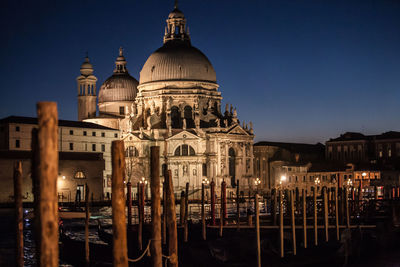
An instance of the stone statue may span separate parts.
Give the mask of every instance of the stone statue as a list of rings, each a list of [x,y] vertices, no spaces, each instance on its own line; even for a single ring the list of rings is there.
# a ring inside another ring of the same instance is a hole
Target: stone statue
[[[131,106],[131,110],[130,117],[134,117],[137,111],[136,104],[133,102]]]
[[[150,109],[150,113],[152,116],[155,112],[155,103],[156,102],[152,101]]]
[[[187,125],[186,118],[183,118],[183,129],[186,130]]]
[[[220,124],[220,120],[218,117],[216,120],[217,126],[218,128],[222,126]]]
[[[170,110],[172,105],[172,100],[170,96],[167,101],[167,110]]]

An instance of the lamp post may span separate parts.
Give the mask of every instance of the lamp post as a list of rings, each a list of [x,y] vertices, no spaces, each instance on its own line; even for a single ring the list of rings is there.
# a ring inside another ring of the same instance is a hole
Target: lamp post
[[[210,182],[207,177],[203,177],[202,181],[202,185],[203,184],[205,188],[209,188],[208,187],[210,183]],[[207,193],[206,192],[207,201],[208,203],[208,191],[206,191]]]
[[[315,184],[318,192],[319,189],[319,186],[321,182],[320,178],[318,177],[316,177],[314,181]]]
[[[259,185],[261,184],[261,180],[258,178],[256,178],[256,180],[254,182],[257,189],[257,195],[259,192]]]

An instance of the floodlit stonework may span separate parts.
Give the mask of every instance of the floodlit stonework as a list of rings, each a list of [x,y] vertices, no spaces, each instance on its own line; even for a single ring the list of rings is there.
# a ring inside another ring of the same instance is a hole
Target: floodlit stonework
[[[128,73],[126,60],[120,48],[114,73],[100,88],[98,99],[99,116],[91,116],[94,105],[91,99],[92,95],[87,95],[87,105],[81,104],[80,108],[90,106],[84,111],[79,111],[79,114],[89,114],[84,118],[79,116],[81,120],[119,129],[121,139],[125,141],[127,161],[127,179],[135,183],[143,177],[148,178],[150,173],[149,155],[151,146],[160,146],[160,170],[165,163],[172,172],[175,189],[183,188],[188,181],[195,192],[200,186],[204,178],[213,179],[219,185],[224,178],[230,187],[234,187],[237,179],[241,180],[241,185],[245,186],[252,182],[253,174],[253,142],[254,136],[252,124],[240,123],[236,109],[229,105],[225,105],[225,110],[221,110],[222,95],[218,88],[215,70],[206,56],[191,44],[190,37],[184,14],[176,7],[169,15],[163,41],[163,46],[156,50],[146,61],[140,73],[139,83]]]

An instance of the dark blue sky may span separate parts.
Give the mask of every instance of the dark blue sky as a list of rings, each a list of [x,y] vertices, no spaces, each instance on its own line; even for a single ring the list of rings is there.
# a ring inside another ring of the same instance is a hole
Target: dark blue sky
[[[181,0],[179,6],[187,18],[193,44],[205,53],[213,64],[224,100],[236,106],[241,120],[253,121],[257,140],[304,142],[323,142],[346,131],[358,131],[368,134],[400,129],[400,0],[357,1],[349,0],[253,0],[243,1]],[[0,55],[1,90],[0,99],[0,117],[12,115],[35,116],[35,102],[47,100],[57,101],[60,119],[77,119],[76,80],[80,66],[87,50],[95,69],[95,75],[99,78],[98,87],[112,73],[119,46],[124,47],[130,73],[138,80],[140,70],[148,56],[161,45],[166,17],[173,7],[173,0],[122,0],[104,1],[96,0],[41,1],[3,0],[0,4],[0,24],[2,31]]]

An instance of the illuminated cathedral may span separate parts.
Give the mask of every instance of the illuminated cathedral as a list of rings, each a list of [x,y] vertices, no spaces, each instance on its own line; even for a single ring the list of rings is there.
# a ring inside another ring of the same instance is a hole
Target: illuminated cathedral
[[[129,74],[122,47],[115,62],[114,73],[101,86],[96,96],[96,78],[93,74],[93,67],[87,56],[80,68],[81,75],[77,78],[78,86],[78,120],[91,122],[120,130],[118,138],[124,140],[126,152],[127,167],[126,178],[134,184],[143,177],[148,178],[150,174],[150,146],[160,146],[160,170],[165,163],[172,172],[174,186],[176,190],[183,188],[188,181],[190,188],[196,190],[201,186],[203,179],[214,180],[218,186],[225,179],[229,188],[234,188],[238,179],[245,186],[250,185],[253,177],[253,141],[254,137],[252,124],[240,123],[236,109],[227,104],[221,111],[221,95],[214,68],[206,56],[198,49],[192,46],[185,16],[175,4],[175,8],[167,17],[163,45],[148,57],[140,72],[139,81]],[[109,180],[112,171],[106,165],[105,184],[105,192],[111,192]]]

